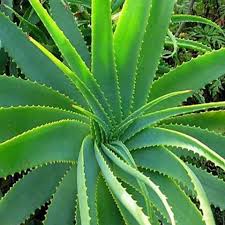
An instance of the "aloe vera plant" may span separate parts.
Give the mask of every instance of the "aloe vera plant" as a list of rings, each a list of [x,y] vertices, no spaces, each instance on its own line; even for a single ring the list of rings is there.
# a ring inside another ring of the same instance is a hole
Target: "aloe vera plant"
[[[182,160],[185,156],[196,157],[203,157],[225,171],[224,148],[225,112],[217,109],[225,106],[225,102],[220,102],[187,106],[181,106],[182,102],[206,84],[219,77],[225,73],[225,49],[210,52],[196,58],[170,71],[157,80],[154,79],[166,39],[175,1],[144,0],[140,1],[125,0],[115,31],[112,30],[111,11],[111,0],[92,0],[92,45],[90,54],[71,12],[65,2],[60,0],[50,0],[51,17],[38,0],[28,0],[38,15],[62,54],[62,60],[57,58],[40,43],[25,34],[4,15],[0,13],[0,39],[4,48],[16,62],[26,76],[25,80],[0,75],[0,177],[6,177],[11,174],[29,169],[28,174],[23,176],[0,200],[0,222],[5,225],[17,225],[22,223],[32,215],[36,209],[48,202],[48,207],[44,222],[45,225],[67,225],[78,224],[87,225],[150,224],[211,225],[215,224],[210,204],[225,210],[225,183],[217,177]]]

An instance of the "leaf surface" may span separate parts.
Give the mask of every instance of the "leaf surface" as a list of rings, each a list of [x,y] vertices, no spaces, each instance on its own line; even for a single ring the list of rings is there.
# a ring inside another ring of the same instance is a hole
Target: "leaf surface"
[[[166,74],[154,82],[150,91],[150,96],[149,101],[165,94],[176,91],[187,90],[191,90],[196,91],[203,87],[208,83],[222,76],[225,72],[225,65],[223,61],[225,54],[225,49],[222,49],[208,53],[202,56],[198,56],[198,57],[190,61],[185,63]],[[162,109],[179,105],[187,98],[192,95],[188,92],[187,95],[182,96],[178,96],[175,98],[168,100],[166,103],[164,102],[155,107],[152,111],[158,109]]]
[[[138,60],[142,43],[144,37],[144,33],[147,25],[151,7],[153,1],[149,0],[136,1],[128,0],[124,3],[114,35],[115,56],[118,73],[118,77],[120,89],[122,104],[122,112],[125,118],[127,116],[130,110],[134,91],[134,86],[136,70],[138,64]]]
[[[5,49],[9,54],[16,62],[26,76],[32,80],[36,81],[51,87],[70,97],[80,104],[85,106],[85,102],[83,98],[61,71],[29,41],[28,37],[14,24],[4,14],[0,13],[0,21],[1,25],[0,34],[0,38]],[[20,50],[23,49],[23,51]]]
[[[55,194],[54,194],[47,212],[46,218],[44,222],[44,225],[63,225],[61,224],[68,225],[74,225],[75,207],[77,190],[76,181],[77,180],[76,173],[76,165],[73,165],[69,172],[65,175],[63,179],[57,188]]]
[[[149,91],[157,69],[163,49],[166,35],[167,35],[169,25],[171,16],[173,11],[175,0],[169,0],[171,1],[166,0],[160,1],[156,0],[152,0],[152,7],[151,9],[148,23],[144,37],[138,65],[134,98],[134,109],[138,109],[140,107],[145,104],[148,99]]]
[[[58,161],[69,161],[74,162],[77,160],[82,141],[84,137],[88,134],[89,130],[87,126],[81,123],[76,121],[62,121],[56,122],[39,127],[25,133],[0,144],[0,176],[3,177],[13,173],[18,172],[24,169],[31,168],[35,166],[49,162]]]
[[[111,106],[112,110],[117,122],[121,120],[120,102],[118,82],[114,56],[113,40],[113,36],[111,16],[111,4],[110,0],[103,1],[99,0],[92,0],[92,72],[94,76],[97,80],[108,101]]]
[[[56,187],[66,172],[69,168],[69,164],[58,163],[56,164],[52,164],[38,168],[32,171],[27,175],[17,182],[10,190],[0,201],[0,211],[1,223],[5,225],[17,225],[23,223],[36,209],[40,207],[47,202],[55,191]]]
[[[55,108],[36,106],[26,106],[24,107],[18,107],[0,108],[0,142],[3,142],[22,133],[39,126],[52,122],[67,119],[71,119],[81,121],[87,124],[89,123],[86,117],[76,113]]]

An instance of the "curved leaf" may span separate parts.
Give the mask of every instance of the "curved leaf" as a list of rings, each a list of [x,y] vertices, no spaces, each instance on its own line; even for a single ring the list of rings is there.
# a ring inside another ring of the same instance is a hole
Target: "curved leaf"
[[[181,114],[189,113],[194,111],[203,110],[211,108],[225,106],[225,102],[217,102],[213,103],[198,104],[194,105],[186,106],[175,107],[157,111],[152,113],[149,113],[138,118],[130,125],[122,135],[121,138],[124,141],[128,139],[140,131],[159,122],[167,118]]]
[[[220,135],[213,132],[210,132],[206,130],[195,127],[186,126],[180,125],[176,125],[170,124],[172,125],[163,125],[159,127],[164,127],[164,128],[177,131],[183,133],[192,137],[198,140],[203,143],[207,146],[212,149],[217,153],[224,158],[225,158],[225,151],[223,147],[225,146],[225,136]]]
[[[34,128],[48,123],[65,119],[71,119],[81,121],[87,124],[89,124],[87,117],[81,115],[76,113],[55,108],[36,106],[27,106],[23,107],[18,107],[0,108],[0,142],[3,142],[24,132]]]
[[[66,172],[69,168],[70,164],[57,163],[41,167],[34,170],[17,182],[10,190],[0,201],[0,213],[1,223],[5,225],[17,225],[22,223],[38,208],[47,202],[55,191],[56,187]],[[14,203],[16,199],[16,204]]]
[[[214,22],[206,18],[199,16],[195,15],[179,14],[175,14],[177,15],[173,15],[171,18],[172,23],[188,22],[192,22],[205,24],[213,27],[220,31],[223,35],[224,33],[220,26]]]
[[[203,129],[207,129],[221,133],[225,133],[225,111],[210,111],[208,112],[194,113],[186,115],[179,116],[164,120],[162,123],[165,124],[175,123],[180,124],[194,126],[198,126],[202,128]]]
[[[212,49],[208,46],[196,41],[190,40],[180,39],[182,38],[176,38],[176,41],[179,48],[189,49],[192,50],[202,52],[204,53],[212,51]],[[173,42],[169,39],[166,39],[165,44],[167,46],[173,46]]]
[[[76,100],[80,105],[85,105],[85,102],[82,96],[74,88],[70,82],[60,70],[56,68],[56,66],[45,56],[31,43],[29,41],[27,36],[12,22],[4,15],[0,12],[0,21],[1,25],[0,34],[0,38],[2,42],[4,48],[9,54],[17,63],[17,64],[22,70],[25,75],[32,80],[45,84],[61,92],[62,93],[67,95]],[[23,49],[23,51],[20,50]]]
[[[193,204],[189,198],[181,189],[178,184],[174,181],[172,177],[168,177],[168,172],[165,176],[158,173],[162,173],[162,171],[154,172],[154,167],[150,166],[152,159],[148,165],[147,163],[147,158],[144,165],[147,169],[148,166],[153,171],[147,170],[143,170],[144,174],[154,181],[160,188],[167,197],[168,201],[172,208],[174,215],[177,224],[188,225],[190,224],[190,216],[192,219],[192,223],[196,225],[203,225],[202,216],[200,212],[197,207]],[[133,187],[137,190],[138,189],[138,185],[134,178],[131,176],[115,167],[113,171],[114,171],[117,176],[129,185]],[[160,212],[163,216],[169,223],[169,219],[165,209],[160,207],[160,205],[155,203],[154,205],[158,212]],[[140,158],[140,154],[147,155],[151,150],[147,150],[146,154],[143,152],[137,151],[138,154],[134,156]],[[158,162],[160,165],[161,161],[153,159],[153,160]],[[180,170],[184,172],[185,176],[187,176],[183,168]],[[138,164],[141,165],[141,161],[137,160]],[[186,180],[189,180],[188,176]],[[149,160],[149,156],[147,157]],[[137,199],[136,197],[135,195],[135,199]]]
[[[122,112],[125,118],[127,116],[131,108],[132,98],[134,91],[134,85],[135,79],[136,69],[144,35],[145,30],[147,25],[151,7],[152,1],[150,0],[135,1],[131,0],[127,0],[124,4],[114,35],[115,56],[118,73],[118,77],[120,89],[122,104]]]
[[[116,197],[121,203],[124,206],[140,225],[150,225],[148,218],[142,211],[142,210],[136,203],[133,199],[126,191],[119,182],[110,169],[99,150],[96,144],[95,145],[95,150],[96,158],[98,162],[99,166],[106,181],[113,193]]]
[[[50,17],[48,13],[42,5],[39,0],[29,0],[29,1],[41,20],[52,37],[63,56],[71,68],[72,70],[81,80],[93,93],[98,100],[102,105],[105,108],[106,112],[110,113],[110,110],[108,108],[108,104],[96,81],[90,72],[88,68],[81,58],[80,56],[74,47],[57,25],[54,20]]]
[[[213,162],[218,166],[225,170],[225,159],[223,158],[207,146],[202,143],[196,139],[180,132],[163,128],[147,128],[137,134],[129,140],[126,143],[129,149],[136,149],[150,146],[163,145],[167,146],[180,147],[180,148],[189,150],[200,155]]]
[[[99,170],[97,162],[95,158],[94,149],[94,144],[92,138],[88,135],[84,140],[82,144],[78,160],[77,173],[77,178],[78,196],[80,212],[81,222],[84,225],[93,225],[97,224],[97,211],[95,199],[96,199],[96,189]]]
[[[70,7],[66,0],[51,0],[49,1],[50,5],[50,11],[54,19],[60,28],[68,38],[73,46],[74,46],[79,54],[89,67],[90,63],[90,54],[87,47],[81,32],[78,27],[78,26],[77,22],[74,16],[70,10]]]
[[[149,91],[157,69],[161,55],[162,55],[165,39],[168,29],[171,15],[173,11],[175,0],[169,0],[171,1],[163,0],[165,1],[152,0],[152,8],[151,8],[149,20],[144,37],[138,65],[134,98],[134,109],[138,109],[140,107],[145,104],[148,99]]]
[[[190,181],[189,177],[184,169],[178,161],[174,159],[174,155],[169,151],[165,151],[165,148],[161,147],[151,147],[144,149],[138,150],[133,152],[134,159],[138,166],[150,169],[152,171],[156,171],[172,178],[179,183],[183,187],[187,187],[191,192],[191,194],[195,196],[195,193],[193,185]],[[225,203],[224,198],[225,194],[225,183],[217,178],[217,177],[191,165],[188,165],[198,178],[202,185],[210,202],[210,203],[223,209],[225,208]]]
[[[96,205],[98,213],[98,224],[101,225],[109,224],[112,225],[124,225],[124,223],[119,211],[113,198],[107,186],[106,185],[102,176],[100,176],[98,180],[97,186],[96,199]],[[105,202],[104,203],[104,204],[101,203]]]
[[[107,148],[103,146],[103,150],[110,159],[119,167],[127,173],[131,175],[137,179],[137,180],[141,181],[154,192],[161,201],[165,208],[169,216],[171,224],[173,225],[176,224],[175,222],[173,213],[167,201],[166,197],[161,191],[158,186],[156,186],[153,182],[140,172],[134,168],[127,164],[123,161],[118,158],[114,153]]]
[[[120,103],[118,80],[116,69],[114,56],[113,41],[113,36],[111,16],[111,0],[100,1],[102,0],[92,0],[92,72],[94,76],[97,80],[108,101],[111,106],[113,113],[114,117],[116,118],[116,122],[120,122],[121,118]]]
[[[182,174],[183,172],[185,177],[189,176],[189,183],[191,182],[194,192],[196,192],[198,198],[200,202],[200,208],[202,209],[203,213],[203,218],[207,225],[215,224],[212,212],[208,201],[207,196],[199,180],[193,172],[185,163],[172,153],[167,150],[168,149],[163,148],[163,151],[168,153],[168,154],[173,157],[170,158],[174,160],[179,167],[181,167],[180,171]],[[148,162],[145,159],[145,162],[148,169],[150,167]],[[145,152],[145,154],[141,156],[145,156],[147,159],[147,155]],[[179,180],[181,179],[183,178],[179,178]],[[143,164],[140,165],[143,166]]]
[[[223,63],[225,55],[225,49],[222,49],[208,53],[202,56],[200,56],[190,61],[179,66],[154,82],[150,91],[150,96],[149,101],[154,99],[165,94],[173,92],[179,90],[179,91],[184,90],[191,90],[196,91],[208,83],[222,76],[225,72],[225,64]],[[160,104],[154,108],[154,110],[158,109],[162,109],[179,105],[179,104],[192,94],[188,94],[185,96],[179,96],[175,98],[169,100],[165,103]]]
[[[55,63],[56,66],[62,70],[65,74],[69,78],[82,94],[95,114],[99,117],[104,121],[110,121],[102,106],[99,102],[95,95],[92,92],[78,76],[74,73],[64,64],[50,52],[43,46],[35,40],[33,38],[29,38],[31,42],[35,44],[51,61]],[[83,109],[82,108],[78,106],[77,108]],[[86,111],[87,112],[88,111],[84,110],[82,111]]]
[[[89,130],[87,126],[77,121],[60,121],[49,124],[36,128],[25,133],[0,144],[0,177],[6,176],[13,173],[18,172],[24,169],[31,168],[48,162],[57,161],[69,161],[74,162],[77,160],[82,141],[84,137],[88,134]]]
[[[55,194],[54,194],[47,212],[46,218],[44,222],[44,225],[63,225],[61,224],[68,225],[73,225],[74,222],[75,208],[77,190],[76,183],[77,178],[76,175],[76,165],[73,165],[73,166],[70,170],[64,177],[62,181],[57,188]]]
[[[0,106],[6,107],[17,106],[24,105],[22,106],[31,105],[29,106],[36,105],[49,106],[61,108],[69,110],[73,110],[72,104],[77,104],[67,97],[45,86],[32,82],[28,80],[23,80],[19,78],[4,76],[0,76]]]

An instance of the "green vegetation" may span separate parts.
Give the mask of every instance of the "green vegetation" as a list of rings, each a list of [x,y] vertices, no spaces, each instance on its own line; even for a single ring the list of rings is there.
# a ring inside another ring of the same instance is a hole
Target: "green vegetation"
[[[186,2],[150,0],[135,1],[131,0],[120,1],[98,0],[87,1],[75,0],[71,1],[53,0],[46,1],[30,0],[20,10],[12,6],[12,1],[5,1],[0,12],[0,37],[2,50],[1,73],[14,76],[0,75],[0,176],[13,186],[3,191],[0,201],[0,223],[4,225],[34,224],[55,225],[121,225],[157,225],[161,224],[198,225],[216,225],[212,208],[225,209],[225,184],[224,180],[225,162],[225,153],[223,149],[225,142],[225,101],[195,104],[186,104],[205,86],[220,79],[225,73],[225,49],[220,41],[213,42],[210,38],[205,42],[197,28],[189,33],[188,24],[197,24],[209,32],[212,28],[218,36],[224,37],[223,29],[209,18],[204,18],[200,15],[181,14],[179,5]],[[209,164],[217,170],[215,174],[210,173]],[[35,222],[36,215],[41,214],[41,218]],[[79,10],[75,18],[73,13]]]

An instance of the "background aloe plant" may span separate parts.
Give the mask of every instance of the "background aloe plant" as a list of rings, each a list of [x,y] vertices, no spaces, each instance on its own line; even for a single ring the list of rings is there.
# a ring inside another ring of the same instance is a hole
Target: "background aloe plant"
[[[202,224],[211,225],[215,224],[210,204],[225,209],[225,185],[223,181],[201,169],[182,160],[186,157],[203,157],[225,171],[224,149],[225,112],[220,110],[195,113],[199,111],[224,107],[225,102],[180,106],[182,102],[203,86],[225,73],[224,55],[225,49],[210,52],[189,61],[161,76],[158,80],[154,80],[163,50],[174,6],[175,0],[166,1],[150,0],[137,1],[129,0],[125,1],[114,33],[112,28],[111,13],[111,1],[92,0],[92,36],[91,57],[67,3],[59,0],[50,0],[52,19],[38,0],[28,0],[48,31],[63,56],[59,60],[39,42],[25,34],[2,13],[0,15],[0,39],[4,48],[16,62],[26,76],[27,80],[4,76],[0,76],[0,121],[0,177],[6,177],[11,174],[29,169],[23,176],[0,200],[0,222],[5,225],[14,225],[23,223],[38,208],[47,202],[48,208],[44,222],[48,225],[63,224],[80,224],[84,225],[95,224],[161,224],[191,224]],[[196,48],[196,43],[192,43],[192,47]]]

